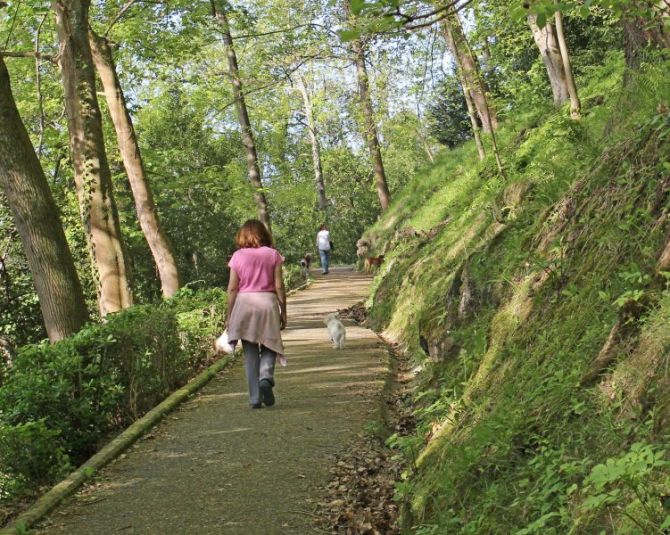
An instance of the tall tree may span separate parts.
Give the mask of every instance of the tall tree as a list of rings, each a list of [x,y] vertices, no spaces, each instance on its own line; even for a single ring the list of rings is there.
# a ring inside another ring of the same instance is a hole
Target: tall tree
[[[99,310],[102,316],[133,304],[117,209],[113,196],[111,175],[105,151],[100,110],[97,102],[94,69],[88,37],[88,22],[89,0],[56,0],[53,4],[59,36],[59,60],[63,81],[70,142],[74,167],[75,183],[82,217],[93,262],[97,269]]]
[[[453,11],[445,17],[443,27],[445,32],[447,43],[458,65],[462,77],[468,89],[474,106],[477,111],[484,132],[488,133],[498,129],[497,113],[495,109],[489,105],[487,96],[488,88],[486,83],[481,74],[478,60],[471,50],[457,12]]]
[[[241,135],[246,154],[248,177],[255,190],[254,197],[257,207],[259,219],[270,229],[271,225],[270,209],[263,188],[256,146],[247,108],[236,54],[227,15],[227,0],[223,0],[224,6],[218,9],[215,0],[210,0],[212,13],[221,30],[223,37],[229,68],[228,74],[231,82],[240,125]]]
[[[103,87],[111,118],[116,132],[119,149],[130,184],[140,225],[152,253],[160,278],[163,296],[167,298],[173,295],[180,287],[180,277],[170,240],[161,225],[146,174],[137,138],[121,85],[117,74],[112,52],[107,39],[99,36],[89,28],[89,38],[93,59]]]
[[[18,113],[11,90],[9,75],[4,62],[0,54],[0,181],[13,214],[15,224],[21,239],[39,300],[45,327],[50,340],[55,342],[77,332],[88,320],[88,313],[79,279],[52,195],[26,129]]]
[[[550,21],[546,21],[543,27],[540,28],[537,23],[537,15],[530,13],[528,16],[528,20],[534,40],[538,48],[547,72],[553,95],[554,105],[559,106],[566,102],[569,98],[569,94],[565,70],[555,29],[553,25]]]
[[[377,193],[382,210],[383,211],[387,209],[391,200],[390,193],[388,188],[374,113],[370,91],[366,63],[366,57],[364,45],[360,39],[354,39],[352,45],[357,73],[357,80],[360,103],[363,112],[364,134],[373,163],[373,169]]]
[[[570,99],[571,106],[571,115],[573,119],[578,119],[581,115],[581,105],[574,80],[569,52],[564,32],[562,12],[558,9],[554,14],[553,21],[544,19],[542,26],[538,23],[538,15],[530,12],[527,18],[535,42],[539,50],[548,75],[553,95],[554,104],[558,107]]]
[[[477,113],[473,102],[471,90],[455,51],[456,47],[450,27],[446,20],[441,21],[442,28],[448,48],[451,51],[456,63],[458,77],[462,90],[466,104],[475,142],[480,160],[485,159],[485,150],[481,139],[480,128],[477,119]]]
[[[386,177],[372,101],[367,70],[365,45],[360,37],[356,37],[351,42],[351,50],[353,54],[357,73],[357,81],[360,104],[363,116],[363,132],[373,164],[373,169],[377,193],[382,211],[388,209],[391,199]],[[345,0],[344,4],[347,17],[353,19],[351,0]]]
[[[581,115],[581,106],[573,76],[571,62],[563,27],[563,18],[560,10],[555,11],[556,33],[566,78],[567,87],[569,94],[571,105],[571,117],[574,119],[579,119]]]
[[[319,210],[325,210],[327,206],[320,151],[320,147],[316,122],[313,109],[312,100],[304,77],[298,73],[297,78],[297,87],[302,97],[307,128],[309,132],[312,152],[315,185],[318,201]]]

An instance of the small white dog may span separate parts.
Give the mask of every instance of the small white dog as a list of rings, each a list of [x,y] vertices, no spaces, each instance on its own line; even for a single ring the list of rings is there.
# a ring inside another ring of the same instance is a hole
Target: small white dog
[[[346,337],[346,330],[344,324],[341,322],[336,313],[331,313],[325,317],[324,323],[326,324],[329,336],[333,344],[333,349],[343,349]]]

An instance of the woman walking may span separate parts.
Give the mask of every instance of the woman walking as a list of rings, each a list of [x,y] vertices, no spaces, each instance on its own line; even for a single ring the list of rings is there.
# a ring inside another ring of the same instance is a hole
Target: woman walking
[[[260,408],[264,405],[270,406],[276,403],[273,392],[275,363],[278,356],[283,356],[284,349],[281,337],[280,330],[285,328],[287,322],[285,289],[283,283],[282,266],[284,259],[278,251],[272,247],[272,235],[261,221],[254,219],[246,221],[236,235],[235,242],[238,249],[233,255],[229,263],[231,270],[228,288],[228,302],[226,323],[229,340],[242,340],[249,391],[249,403],[252,408]]]

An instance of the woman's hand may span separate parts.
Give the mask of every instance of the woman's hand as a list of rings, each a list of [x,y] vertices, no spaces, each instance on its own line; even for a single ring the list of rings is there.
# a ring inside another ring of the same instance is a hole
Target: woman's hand
[[[285,311],[282,311],[280,315],[280,329],[283,330],[286,328],[287,322],[287,316]]]

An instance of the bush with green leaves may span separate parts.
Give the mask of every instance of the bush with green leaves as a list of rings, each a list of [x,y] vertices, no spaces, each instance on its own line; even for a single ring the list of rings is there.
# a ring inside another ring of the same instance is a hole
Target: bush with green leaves
[[[305,279],[301,271],[300,266],[296,265],[288,265],[283,268],[284,278],[284,282],[286,290],[289,291],[293,290],[299,287],[305,283]]]
[[[55,344],[42,343],[21,348],[0,390],[0,496],[15,495],[51,482],[91,455],[110,434],[138,418],[198,372],[211,358],[213,341],[222,329],[225,312],[225,292],[216,289],[196,292],[186,289],[159,306],[135,306],[107,317],[105,323],[88,326],[75,335]]]
[[[183,349],[189,356],[190,366],[195,369],[200,368],[207,363],[212,353],[212,342],[223,331],[226,308],[227,294],[223,289],[214,288],[196,291],[189,288],[182,288],[169,300],[162,305],[174,312],[178,327],[179,338]]]
[[[667,480],[659,476],[670,464],[667,458],[667,451],[659,446],[637,442],[631,446],[629,451],[617,458],[609,458],[603,463],[593,467],[590,474],[584,481],[585,485],[583,491],[585,498],[581,505],[582,510],[586,515],[608,512],[610,507],[616,508],[620,506],[622,495],[628,504],[622,513],[631,523],[628,529],[632,531],[639,529],[645,533],[665,532],[670,526],[670,516],[663,504],[667,494]]]

